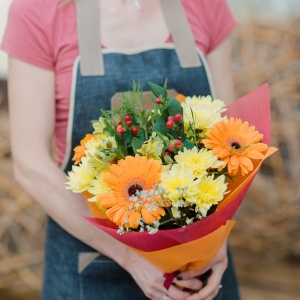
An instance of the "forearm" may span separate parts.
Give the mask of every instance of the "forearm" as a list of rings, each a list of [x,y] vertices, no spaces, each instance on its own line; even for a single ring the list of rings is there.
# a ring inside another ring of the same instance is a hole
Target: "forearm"
[[[226,103],[227,105],[234,101],[235,99],[233,84],[232,70],[231,59],[231,42],[229,37],[217,48],[207,55],[207,60],[211,73],[212,81],[214,88],[216,98],[218,98]]]
[[[97,251],[111,258],[126,269],[126,260],[131,255],[135,255],[128,247],[114,239],[98,228],[92,225],[80,216],[82,215],[87,216],[91,215],[83,197],[79,194],[75,194],[70,191],[65,189],[66,175],[58,168],[54,162],[50,161],[43,162],[41,158],[38,164],[35,159],[28,157],[25,162],[19,162],[15,157],[15,176],[18,182],[24,190],[40,204],[47,214],[53,218],[59,225],[72,235],[93,248]]]

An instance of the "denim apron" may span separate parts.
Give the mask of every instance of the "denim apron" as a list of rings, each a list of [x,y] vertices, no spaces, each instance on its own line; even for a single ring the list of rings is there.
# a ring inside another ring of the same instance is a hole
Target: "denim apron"
[[[184,95],[209,95],[213,94],[204,57],[196,48],[184,11],[179,0],[162,0],[161,5],[175,44],[166,44],[144,49],[116,50],[105,49],[101,50],[99,38],[100,34],[97,30],[99,23],[98,0],[77,0],[77,11],[79,46],[80,57],[75,61],[73,69],[73,86],[71,95],[66,154],[62,168],[67,172],[71,170],[72,162],[72,150],[88,132],[92,132],[91,120],[99,118],[100,108],[107,110],[111,108],[111,100],[115,94],[132,89],[133,80],[139,82],[144,91],[149,91],[148,83],[152,82],[161,85],[168,79],[168,89],[172,89]],[[75,238],[62,229],[53,219],[48,218],[45,251],[45,265],[42,300],[120,300],[124,299],[132,300],[147,299],[143,293],[128,273],[113,261]],[[223,287],[216,299],[231,300],[239,300],[236,280],[230,253],[229,254],[229,266],[224,274],[222,282]]]

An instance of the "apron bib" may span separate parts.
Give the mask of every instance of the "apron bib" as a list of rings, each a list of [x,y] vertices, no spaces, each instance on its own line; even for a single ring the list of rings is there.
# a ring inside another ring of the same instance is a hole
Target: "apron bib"
[[[93,131],[91,121],[100,118],[100,108],[106,110],[111,109],[111,101],[115,94],[127,91],[132,89],[133,80],[140,83],[143,91],[149,91],[148,83],[152,82],[162,86],[167,77],[168,83],[168,89],[172,89],[184,95],[213,95],[210,79],[204,57],[196,47],[185,15],[179,0],[161,0],[162,8],[175,44],[164,44],[149,48],[120,50],[101,49],[100,33],[94,28],[98,28],[98,0],[77,0],[77,13],[80,57],[75,61],[73,71],[73,78],[67,134],[67,146],[62,168],[66,172],[71,171],[73,151],[85,134]],[[43,290],[43,300],[52,300],[82,300],[101,299],[105,300],[124,299],[132,300],[147,299],[128,273],[110,259],[84,244],[63,230],[56,222],[49,217],[47,227],[45,270]],[[224,289],[231,286],[230,290],[236,291],[236,283],[231,264],[228,282],[223,284]],[[238,300],[236,292],[223,299]],[[89,22],[85,22],[88,15]]]

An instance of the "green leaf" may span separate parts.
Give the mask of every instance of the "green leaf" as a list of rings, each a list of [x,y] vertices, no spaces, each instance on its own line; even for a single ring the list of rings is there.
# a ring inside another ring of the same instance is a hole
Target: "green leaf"
[[[131,133],[127,131],[126,131],[124,135],[123,135],[125,142],[128,147],[131,147]]]
[[[167,90],[164,88],[160,86],[153,83],[149,82],[149,87],[152,92],[156,97],[160,97],[164,99],[168,98],[167,97]]]
[[[137,150],[141,148],[143,145],[143,141],[139,140],[138,138],[134,137],[132,141],[132,147],[135,154],[139,154]]]
[[[120,150],[124,155],[125,157],[127,153],[126,154],[126,149],[124,143],[123,136],[116,132],[114,134],[118,147]]]
[[[190,141],[186,139],[187,140],[184,140],[183,144],[185,148],[187,148],[189,150],[195,147],[194,143],[193,143]]]
[[[169,131],[167,127],[166,126],[166,119],[162,117],[159,117],[155,123],[153,128],[154,130],[155,131],[161,133],[163,135],[167,135],[167,134]]]
[[[114,136],[114,135],[116,132],[114,128],[112,126],[109,120],[108,119],[104,119],[104,122],[106,126],[104,132],[110,135],[110,136]]]
[[[168,103],[168,109],[167,107],[169,115],[174,116],[177,114],[181,114],[182,116],[183,112],[183,109],[180,103],[177,99],[173,98],[171,98]]]
[[[166,91],[167,89],[167,79],[166,77],[164,84],[164,86],[163,86]]]

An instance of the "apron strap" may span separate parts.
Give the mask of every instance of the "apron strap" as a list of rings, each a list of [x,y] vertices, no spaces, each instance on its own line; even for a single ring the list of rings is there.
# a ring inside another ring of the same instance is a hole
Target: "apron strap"
[[[181,68],[199,67],[201,66],[201,62],[198,54],[196,48],[193,35],[190,28],[187,17],[185,13],[180,0],[161,0],[162,9],[164,14],[165,19],[172,36],[175,46],[176,51],[180,64]]]
[[[77,25],[81,74],[83,76],[90,76],[105,75],[103,56],[101,48],[99,13],[99,0],[76,0],[77,21]],[[196,50],[196,46],[194,40],[189,24],[180,0],[161,0],[162,9],[167,24],[172,36],[181,68],[199,67],[201,66],[201,62]]]
[[[99,16],[99,0],[76,0],[77,21],[78,41],[79,45],[80,63],[81,76],[87,76],[104,75],[104,65],[102,52],[101,48]]]

